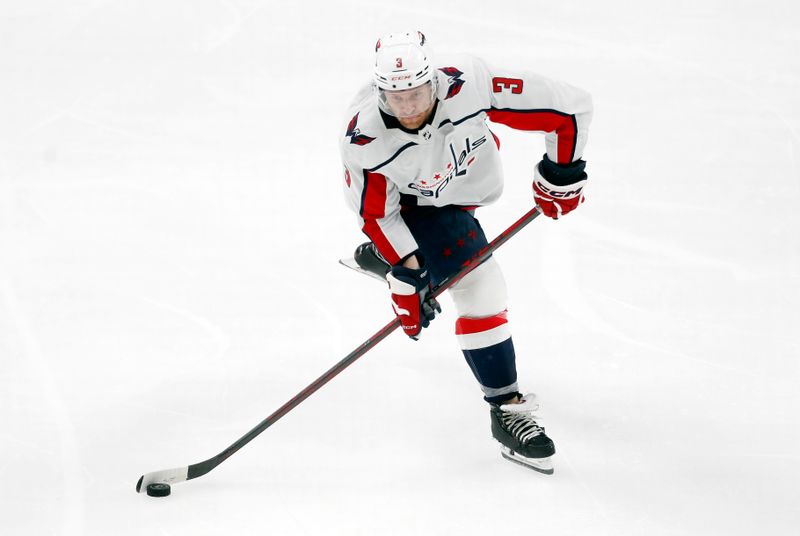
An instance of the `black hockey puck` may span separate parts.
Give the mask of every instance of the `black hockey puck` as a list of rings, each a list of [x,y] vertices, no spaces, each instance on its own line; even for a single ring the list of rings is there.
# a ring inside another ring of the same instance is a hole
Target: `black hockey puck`
[[[164,497],[170,495],[171,491],[170,485],[165,483],[152,483],[146,486],[146,491],[147,495],[153,497]]]

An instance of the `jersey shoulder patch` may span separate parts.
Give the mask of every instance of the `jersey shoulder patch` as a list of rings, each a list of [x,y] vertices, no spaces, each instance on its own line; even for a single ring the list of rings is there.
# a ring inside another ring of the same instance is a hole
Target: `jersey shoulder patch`
[[[350,144],[354,144],[360,146],[366,145],[375,140],[376,138],[361,134],[360,130],[358,127],[358,123],[359,111],[353,117],[348,124],[345,136],[350,138]]]
[[[438,69],[447,76],[448,86],[447,93],[443,100],[449,99],[457,95],[460,91],[465,82],[461,77],[464,73],[455,67],[443,67]]]

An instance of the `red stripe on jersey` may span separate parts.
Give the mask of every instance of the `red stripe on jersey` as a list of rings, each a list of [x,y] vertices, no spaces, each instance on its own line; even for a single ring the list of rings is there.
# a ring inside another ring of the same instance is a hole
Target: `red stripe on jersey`
[[[380,227],[376,220],[366,220],[362,230],[370,239],[374,243],[378,250],[385,259],[388,262],[392,265],[398,264],[401,260],[399,256]]]
[[[385,216],[385,208],[387,197],[387,181],[385,176],[377,173],[372,173],[364,171],[364,188],[362,195],[360,215],[364,221],[363,231],[376,246],[383,257],[391,264],[397,264],[401,259],[384,233],[377,221]]]
[[[387,196],[387,181],[385,176],[377,173],[371,173],[365,170],[364,175],[364,189],[362,194],[360,214],[363,219],[379,219],[385,217],[385,207]]]
[[[491,120],[519,130],[554,132],[558,135],[558,148],[557,163],[571,163],[574,156],[577,130],[577,125],[574,115],[546,110],[508,110],[490,109],[487,114]]]
[[[493,131],[489,130],[496,144],[498,151],[500,148],[500,140],[499,138]]]
[[[472,318],[460,317],[456,322],[456,335],[463,335],[484,332],[507,323],[507,310],[496,315],[484,318]]]

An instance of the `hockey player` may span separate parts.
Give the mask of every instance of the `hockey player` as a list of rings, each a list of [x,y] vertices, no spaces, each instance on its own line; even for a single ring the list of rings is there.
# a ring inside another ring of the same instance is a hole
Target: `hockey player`
[[[431,288],[455,272],[488,243],[475,214],[475,208],[495,202],[503,190],[503,175],[499,153],[500,141],[487,127],[486,119],[521,130],[546,132],[546,153],[533,169],[533,196],[542,213],[556,220],[576,208],[583,200],[583,188],[587,178],[582,155],[592,114],[591,97],[584,91],[524,70],[497,69],[468,54],[433,60],[421,31],[388,35],[377,42],[372,83],[362,88],[347,111],[347,123],[341,143],[347,201],[358,216],[358,224],[370,240],[356,249],[355,260],[363,267],[387,279],[394,310],[406,335],[415,340],[441,309],[431,295]],[[514,348],[507,319],[506,285],[498,263],[492,257],[449,289],[459,316],[454,329],[462,351],[490,406],[491,429],[506,458],[551,474],[554,444],[532,414],[539,407],[532,394],[522,396],[518,386]]]

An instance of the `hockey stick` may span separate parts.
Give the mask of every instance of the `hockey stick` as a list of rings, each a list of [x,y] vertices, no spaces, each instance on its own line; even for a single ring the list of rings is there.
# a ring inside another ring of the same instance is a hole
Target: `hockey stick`
[[[136,485],[136,492],[143,492],[149,484],[161,483],[172,484],[196,478],[207,474],[297,406],[375,346],[400,326],[400,320],[395,318],[343,359],[239,439],[220,453],[202,462],[183,467],[152,472],[142,475]],[[540,214],[538,207],[534,207],[499,235],[473,257],[470,262],[454,275],[446,279],[434,288],[432,293],[434,297],[438,296],[484,262],[498,248]]]

